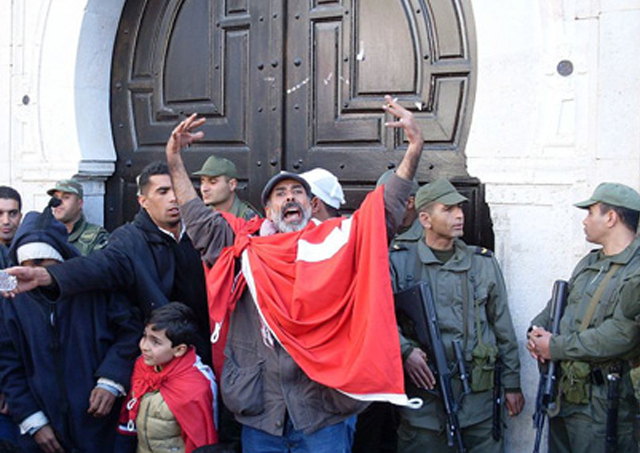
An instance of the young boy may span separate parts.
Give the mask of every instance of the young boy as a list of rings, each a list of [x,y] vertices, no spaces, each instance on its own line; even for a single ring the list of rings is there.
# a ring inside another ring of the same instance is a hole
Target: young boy
[[[172,302],[153,311],[139,343],[141,355],[136,361],[131,381],[131,394],[124,409],[126,424],[118,429],[123,435],[137,432],[138,442],[137,453],[182,452],[189,453],[198,447],[219,442],[214,419],[214,397],[216,390],[213,374],[207,366],[202,364],[192,345],[197,332],[197,327],[192,310],[182,303]]]
[[[37,289],[0,302],[0,385],[4,393],[14,420],[20,425],[21,435],[18,441],[23,452],[81,452],[112,453],[119,411],[118,396],[125,396],[134,362],[137,342],[142,323],[134,316],[126,299],[105,293],[89,292],[52,301],[42,290]],[[78,251],[67,243],[67,231],[63,224],[54,219],[48,207],[44,213],[29,212],[18,230],[9,252],[12,262],[27,266],[46,266],[78,256]]]

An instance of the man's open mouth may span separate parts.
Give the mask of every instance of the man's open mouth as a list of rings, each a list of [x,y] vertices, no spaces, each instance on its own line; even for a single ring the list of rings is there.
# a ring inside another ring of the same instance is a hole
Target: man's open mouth
[[[296,221],[302,218],[302,211],[300,206],[296,203],[288,203],[283,208],[282,215],[283,221],[289,222]]]

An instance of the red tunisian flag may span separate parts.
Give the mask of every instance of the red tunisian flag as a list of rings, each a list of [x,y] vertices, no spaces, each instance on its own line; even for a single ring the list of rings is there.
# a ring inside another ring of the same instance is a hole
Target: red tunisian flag
[[[265,237],[255,237],[247,235],[247,229],[256,231],[255,224],[250,227],[239,219],[225,216],[236,233],[236,244],[225,249],[216,263],[207,273],[210,313],[215,331],[219,330],[228,310],[232,310],[246,284],[263,319],[273,335],[312,380],[340,391],[356,399],[388,401],[400,405],[406,405],[400,348],[389,273],[387,233],[385,222],[383,191],[380,187],[370,194],[352,217],[331,219],[318,224],[311,223],[300,232],[277,234]],[[233,281],[234,258],[242,255],[242,279]]]

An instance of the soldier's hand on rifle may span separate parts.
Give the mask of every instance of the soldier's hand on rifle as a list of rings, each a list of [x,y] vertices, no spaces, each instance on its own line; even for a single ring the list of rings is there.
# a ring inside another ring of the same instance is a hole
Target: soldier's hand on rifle
[[[433,389],[435,386],[435,378],[427,363],[427,354],[423,351],[417,348],[414,348],[404,363],[404,367],[406,372],[416,387],[424,389]]]
[[[519,391],[505,391],[505,399],[506,407],[510,416],[516,416],[520,414],[524,406],[525,402],[523,394]]]
[[[552,334],[543,328],[534,326],[531,330],[528,335],[529,340],[527,344],[527,348],[532,356],[533,357],[543,363],[548,360],[550,360],[550,352],[549,345]]]

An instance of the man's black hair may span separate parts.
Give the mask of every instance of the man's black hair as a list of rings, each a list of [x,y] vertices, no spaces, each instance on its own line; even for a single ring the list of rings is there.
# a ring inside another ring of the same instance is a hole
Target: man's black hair
[[[22,209],[22,202],[20,194],[16,190],[11,187],[7,186],[0,186],[0,199],[12,199],[18,202],[18,210],[21,211]]]
[[[180,302],[171,302],[164,306],[154,310],[147,321],[146,325],[151,327],[152,331],[158,331],[165,330],[165,335],[171,342],[173,348],[182,344],[189,346],[194,344],[197,334],[197,325],[194,314],[191,308]]]
[[[334,207],[329,205],[323,201],[321,200],[320,200],[325,206],[327,214],[332,218],[339,217],[341,216],[339,209],[334,208]]]
[[[160,161],[154,161],[144,167],[137,179],[138,190],[138,194],[143,194],[149,184],[151,177],[157,175],[170,175],[169,169],[167,163]]]
[[[637,211],[622,207],[610,205],[605,203],[600,202],[599,205],[601,214],[604,214],[612,210],[617,214],[624,226],[625,226],[630,230],[635,233],[637,232],[637,229],[640,218],[640,211]]]

